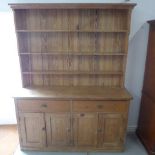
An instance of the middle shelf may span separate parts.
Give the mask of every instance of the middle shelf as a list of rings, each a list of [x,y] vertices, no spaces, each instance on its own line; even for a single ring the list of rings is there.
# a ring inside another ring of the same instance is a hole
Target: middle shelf
[[[59,56],[60,54],[60,56],[64,55],[68,55],[83,56],[122,56],[126,55],[126,53],[120,52],[71,52],[63,51],[65,52],[61,51],[63,52],[23,52],[18,54],[21,55],[55,55]]]
[[[39,75],[122,75],[123,73],[124,72],[116,71],[101,71],[103,72],[99,71],[98,72],[96,71],[45,71],[47,72],[43,71],[45,72],[38,71],[34,71],[32,72],[22,72],[22,74],[26,74]]]
[[[41,33],[50,32],[52,33],[57,32],[64,33],[62,32],[67,33],[72,33],[70,32],[77,33],[126,33],[129,31],[124,29],[120,29],[116,30],[118,29],[113,30],[111,29],[112,30],[108,29],[110,30],[95,29],[82,29],[84,30],[76,29],[73,30],[69,29],[71,30],[67,29],[69,30],[65,29],[67,30],[63,29],[58,29],[60,30],[56,29],[55,30],[53,29],[41,29],[43,30],[39,29],[41,30],[37,29],[39,30],[35,29],[37,30],[33,29],[33,30],[22,29],[20,30],[16,30],[17,33],[33,33],[31,32],[36,33]]]

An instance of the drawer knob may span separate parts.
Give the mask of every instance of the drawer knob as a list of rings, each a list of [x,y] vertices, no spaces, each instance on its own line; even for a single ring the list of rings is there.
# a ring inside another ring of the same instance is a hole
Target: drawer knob
[[[45,131],[45,127],[43,127],[42,130]]]
[[[83,113],[81,113],[80,116],[82,116],[82,117],[86,115]]]
[[[103,106],[101,105],[97,105],[98,110],[99,109],[103,108]]]
[[[99,129],[96,131],[100,132],[103,130]]]
[[[47,107],[47,105],[46,104],[42,104],[41,107]]]
[[[71,132],[71,129],[69,128],[66,129],[68,130],[66,131]]]

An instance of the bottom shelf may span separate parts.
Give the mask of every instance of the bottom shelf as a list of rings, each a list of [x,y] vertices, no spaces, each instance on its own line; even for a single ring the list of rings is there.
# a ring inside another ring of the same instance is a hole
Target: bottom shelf
[[[123,76],[119,75],[120,74],[112,75],[104,75],[98,74],[100,75],[94,74],[89,74],[83,75],[79,74],[67,74],[63,75],[57,74],[59,75],[51,74],[24,74],[23,77],[23,85],[24,87],[31,86],[39,86],[43,87],[46,86],[52,87],[53,86],[100,86],[117,87],[121,87],[123,83],[122,78],[123,80]]]

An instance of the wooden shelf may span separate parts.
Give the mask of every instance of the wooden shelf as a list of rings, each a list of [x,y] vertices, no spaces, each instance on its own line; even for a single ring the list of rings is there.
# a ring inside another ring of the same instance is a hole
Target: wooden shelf
[[[93,72],[89,71],[51,71],[43,72],[35,71],[33,72],[22,72],[22,74],[32,75],[30,74],[35,75],[121,75],[124,73],[117,71],[112,71],[104,72],[106,71],[102,72],[101,71],[97,72],[95,71],[96,72],[91,71]]]
[[[16,32],[18,40],[18,53],[20,61],[22,76],[23,87],[32,86],[43,86],[46,84],[51,86],[64,86],[68,85],[75,86],[95,85],[97,86],[102,85],[110,87],[124,87],[124,76],[128,46],[128,35],[130,31],[130,14],[134,4],[125,4],[121,5],[119,4],[115,5],[111,4],[106,5],[100,4],[77,4],[64,4],[40,5],[20,5],[14,5],[11,7],[19,8],[19,7],[23,9],[15,10],[15,20]],[[38,7],[42,9],[33,9]],[[31,9],[25,9],[27,8],[33,8]]]
[[[59,56],[66,55],[81,56],[122,56],[126,55],[126,53],[118,52],[110,52],[112,53],[108,52],[103,52],[105,53],[101,52],[96,53],[98,52],[41,52],[43,53],[37,52],[30,52],[32,53],[28,52],[26,53],[18,53],[21,55],[55,55]]]
[[[133,9],[134,6],[136,6],[136,3],[96,3],[98,4],[92,3],[62,3],[42,3],[40,6],[40,3],[10,3],[11,8],[16,10],[21,9],[19,10],[24,9],[78,9],[76,8],[81,9],[93,9],[91,10],[98,9]]]
[[[41,33],[56,32],[81,32],[81,33],[85,32],[88,33],[86,32],[99,33],[125,33],[129,31],[127,30],[94,30],[96,29],[92,30],[91,29],[89,30],[16,30],[16,32],[29,33],[33,32],[37,33]]]

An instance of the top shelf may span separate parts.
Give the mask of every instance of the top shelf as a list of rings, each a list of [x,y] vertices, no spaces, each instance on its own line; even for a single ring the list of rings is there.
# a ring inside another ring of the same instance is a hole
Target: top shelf
[[[136,6],[136,3],[11,3],[13,4],[8,4],[10,5],[12,9],[133,9],[134,6]]]
[[[102,32],[103,33],[126,33],[129,31],[127,30],[48,30],[42,29],[44,30],[16,30],[16,32],[28,33],[35,32],[39,32],[37,33],[41,32],[45,33],[44,32],[46,33],[47,32],[87,32],[98,33]]]

